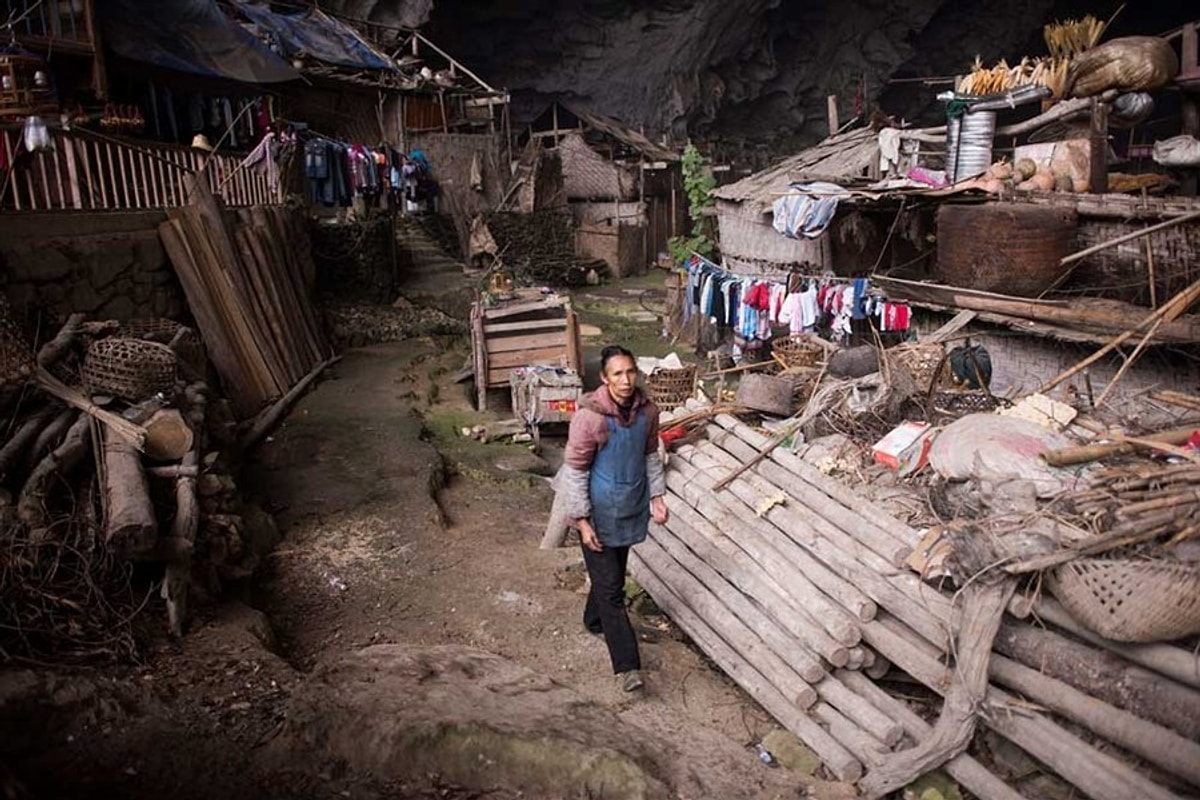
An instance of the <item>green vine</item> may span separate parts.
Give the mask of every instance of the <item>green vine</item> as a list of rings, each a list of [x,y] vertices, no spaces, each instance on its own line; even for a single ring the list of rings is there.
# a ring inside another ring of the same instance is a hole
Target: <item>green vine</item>
[[[694,251],[711,258],[715,250],[715,243],[710,235],[710,224],[706,211],[716,204],[711,192],[715,187],[715,180],[710,172],[705,169],[702,155],[694,145],[689,143],[684,150],[681,163],[684,188],[689,203],[688,210],[691,226],[689,235],[672,237],[668,243],[672,256],[677,263],[685,262]]]

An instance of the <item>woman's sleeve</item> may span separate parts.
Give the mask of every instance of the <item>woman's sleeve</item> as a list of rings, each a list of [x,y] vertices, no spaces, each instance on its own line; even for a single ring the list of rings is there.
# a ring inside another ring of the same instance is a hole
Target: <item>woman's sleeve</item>
[[[593,414],[581,409],[573,416],[570,424],[563,465],[556,476],[554,483],[555,490],[563,494],[569,520],[585,519],[591,515],[590,484],[590,469],[599,445],[594,431]]]

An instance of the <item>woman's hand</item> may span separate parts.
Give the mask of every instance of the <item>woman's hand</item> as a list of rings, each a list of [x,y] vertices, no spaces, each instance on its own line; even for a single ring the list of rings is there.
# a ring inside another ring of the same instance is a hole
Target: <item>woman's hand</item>
[[[589,520],[581,519],[576,522],[580,532],[581,542],[583,546],[592,551],[597,553],[603,551],[603,547],[595,530]]]
[[[665,524],[669,518],[669,511],[662,496],[651,498],[650,503],[651,517],[654,522],[661,525]]]

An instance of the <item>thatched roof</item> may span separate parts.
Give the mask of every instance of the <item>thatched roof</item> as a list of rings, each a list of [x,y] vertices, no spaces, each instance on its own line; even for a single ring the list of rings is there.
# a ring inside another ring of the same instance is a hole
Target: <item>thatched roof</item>
[[[770,208],[779,196],[787,193],[791,183],[822,180],[844,185],[862,180],[879,157],[876,133],[869,128],[861,128],[830,137],[814,146],[767,169],[730,184],[718,188],[712,193],[716,198],[733,202],[756,202],[765,210]]]
[[[543,132],[551,129],[551,121],[554,117],[554,109],[557,105],[557,120],[560,131],[575,128],[595,131],[612,138],[629,149],[641,154],[644,158],[653,161],[677,162],[681,158],[679,154],[650,140],[646,136],[614,118],[585,111],[560,102],[556,102],[539,115],[530,126],[533,131]]]

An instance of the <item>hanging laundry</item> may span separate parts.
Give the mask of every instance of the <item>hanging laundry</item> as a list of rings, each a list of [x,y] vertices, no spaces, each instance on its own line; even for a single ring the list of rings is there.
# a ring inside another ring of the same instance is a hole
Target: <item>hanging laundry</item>
[[[773,227],[780,233],[791,238],[814,238],[823,233],[834,217],[839,201],[849,196],[849,192],[836,184],[824,182],[791,184],[789,193],[779,198],[773,206]]]

